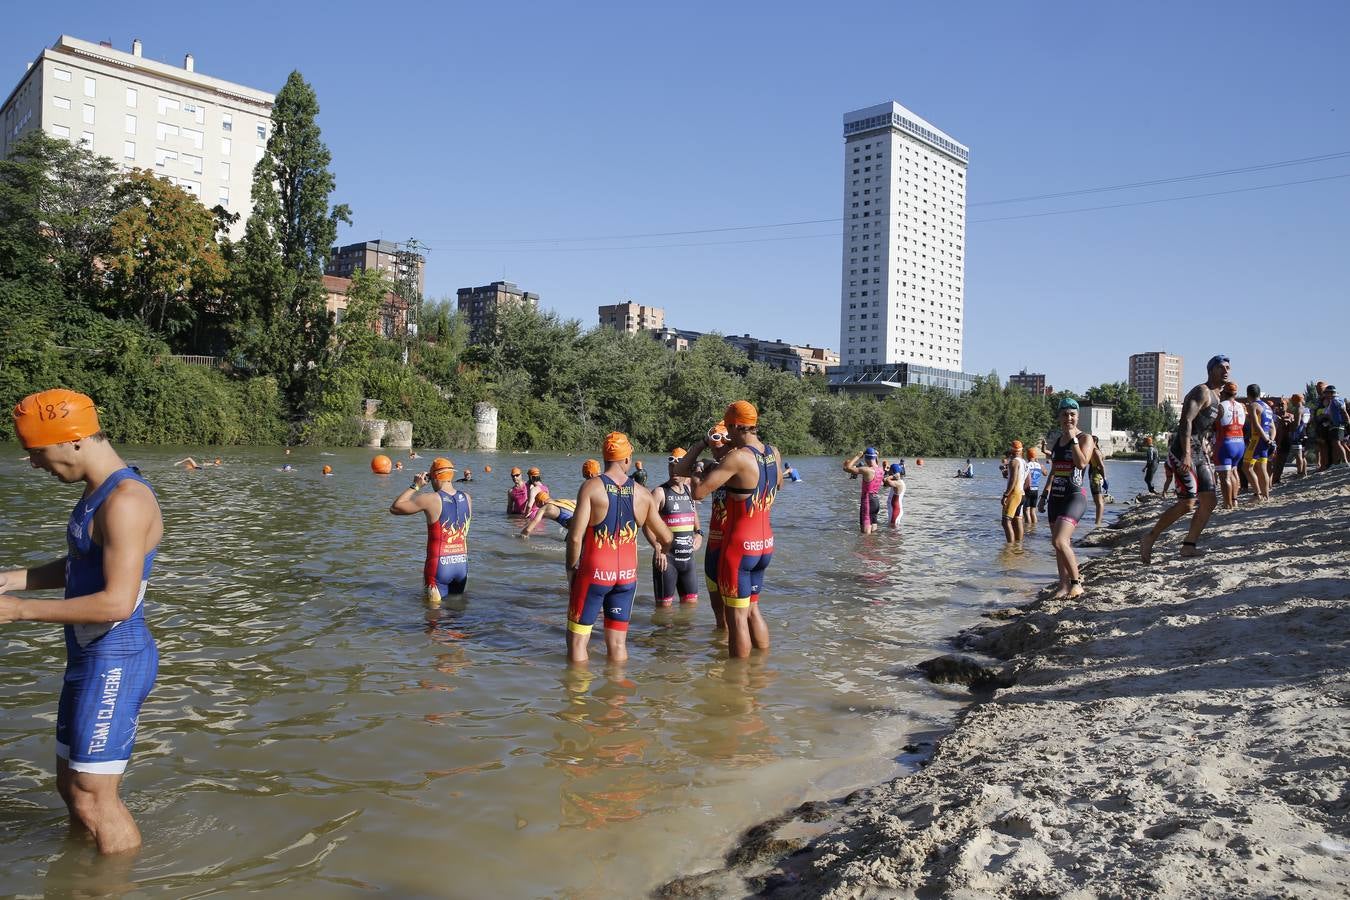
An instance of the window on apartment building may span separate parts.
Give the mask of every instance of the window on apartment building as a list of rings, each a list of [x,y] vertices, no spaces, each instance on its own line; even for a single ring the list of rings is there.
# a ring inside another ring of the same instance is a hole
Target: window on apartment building
[[[155,148],[155,163],[156,167],[163,168],[167,162],[173,161],[177,161],[178,155],[176,151],[169,150],[162,148]]]
[[[229,188],[225,186],[221,186],[218,191],[218,199],[221,204],[228,206],[230,199],[230,193]]]
[[[71,107],[71,101],[67,98],[57,96],[53,96],[53,104],[56,108],[69,110]]]
[[[92,98],[96,96],[96,83],[94,77],[85,76],[84,81],[84,96]]]
[[[178,126],[169,124],[162,122],[156,122],[156,139],[162,141],[169,137],[176,137],[180,134]]]
[[[177,110],[181,107],[178,100],[174,98],[170,98],[162,96],[158,96],[157,101],[157,110],[158,114],[163,115],[170,110]]]
[[[178,179],[177,183],[183,190],[195,197],[200,197],[200,182],[187,179]]]
[[[133,115],[124,115],[124,132],[128,134],[136,134],[137,128],[137,117]]]
[[[255,148],[255,163],[261,160],[265,152],[265,147],[258,144]]]
[[[222,156],[229,156],[232,148],[232,141],[228,138],[221,138],[220,151]]]
[[[128,141],[124,141],[123,148],[123,153],[125,158],[134,159],[136,154],[136,146],[135,142]]]
[[[191,140],[195,149],[202,149],[204,144],[204,133],[196,129],[182,128],[181,133],[184,138]]]
[[[125,93],[125,103],[127,107],[136,108],[138,104],[138,91],[133,88],[126,88]]]
[[[219,164],[219,179],[228,181],[230,177],[230,162],[223,162]]]
[[[228,113],[221,113],[221,126],[222,130],[228,132],[232,131],[232,114]]]
[[[68,70],[57,68],[53,68],[53,76],[56,80],[68,82],[72,81],[72,73]]]
[[[191,102],[184,102],[182,106],[183,111],[192,114],[197,124],[204,124],[205,114],[205,108],[203,105]]]
[[[70,135],[70,131],[68,127],[61,125],[52,125],[52,131],[53,135],[60,138],[68,139]]]
[[[256,135],[258,140],[266,140],[266,126],[262,123],[258,123],[256,126]]]
[[[83,107],[82,118],[84,123],[92,125],[95,124],[95,107],[90,104],[84,104]]]
[[[92,149],[94,137],[93,133],[85,131],[81,133],[80,145],[86,149]]]
[[[184,163],[191,166],[193,174],[202,174],[203,168],[203,157],[189,154],[182,154],[181,159]]]

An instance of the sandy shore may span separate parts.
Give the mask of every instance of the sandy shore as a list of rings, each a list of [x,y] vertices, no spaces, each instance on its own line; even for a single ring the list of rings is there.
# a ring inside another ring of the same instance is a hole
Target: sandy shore
[[[1160,540],[1151,568],[1138,563],[1137,538],[1155,519],[1160,506],[1146,503],[1087,541],[1116,548],[1084,568],[1088,595],[1070,604],[1042,599],[992,615],[1009,621],[963,633],[955,643],[992,671],[985,683],[1012,683],[970,709],[920,772],[830,803],[813,803],[750,831],[720,870],[671,882],[657,893],[668,896],[873,897],[1341,897],[1350,894],[1350,503],[1350,471],[1342,470],[1278,486],[1272,502],[1216,515],[1202,540],[1202,559],[1178,559],[1179,527]]]

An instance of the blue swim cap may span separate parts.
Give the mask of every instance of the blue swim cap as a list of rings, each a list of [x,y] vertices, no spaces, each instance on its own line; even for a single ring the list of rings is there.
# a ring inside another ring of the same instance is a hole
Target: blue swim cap
[[[898,463],[892,463],[889,468],[890,474],[899,474],[901,471],[901,465]]]
[[[878,458],[878,451],[873,447],[868,447],[865,451],[864,456],[868,458]]]
[[[1061,400],[1059,404],[1059,410],[1078,410],[1079,406],[1078,402],[1072,398],[1066,397]]]
[[[1225,355],[1221,354],[1217,354],[1209,359],[1206,365],[1206,369],[1207,371],[1222,363],[1226,363],[1230,362],[1229,358]]]

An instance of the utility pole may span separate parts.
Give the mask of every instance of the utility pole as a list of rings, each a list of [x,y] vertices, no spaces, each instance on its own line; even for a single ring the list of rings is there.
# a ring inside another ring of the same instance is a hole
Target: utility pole
[[[410,321],[405,332],[403,354],[403,364],[407,364],[411,340],[416,336],[423,300],[422,294],[418,284],[418,276],[424,261],[425,246],[413,236],[406,242],[400,245],[396,255],[395,291],[408,305],[408,314]]]

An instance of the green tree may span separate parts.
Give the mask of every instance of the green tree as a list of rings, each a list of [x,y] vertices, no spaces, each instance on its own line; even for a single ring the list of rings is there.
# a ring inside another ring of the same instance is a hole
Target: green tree
[[[178,351],[200,350],[208,324],[220,316],[220,299],[228,272],[216,238],[215,215],[182,189],[142,169],[129,173],[121,190],[141,201],[131,203],[115,215],[111,223],[106,261],[110,277],[107,298],[108,308],[117,315],[134,318],[161,335]]]
[[[322,141],[316,120],[319,110],[316,94],[298,71],[293,71],[277,96],[272,112],[272,130],[266,150],[253,172],[253,213],[246,227],[232,279],[240,323],[237,334],[248,361],[259,370],[276,375],[296,412],[307,411],[317,366],[327,344],[329,326],[322,280],[323,269],[336,237],[337,222],[351,222],[347,205],[328,206],[336,182],[329,168],[332,156]]]

